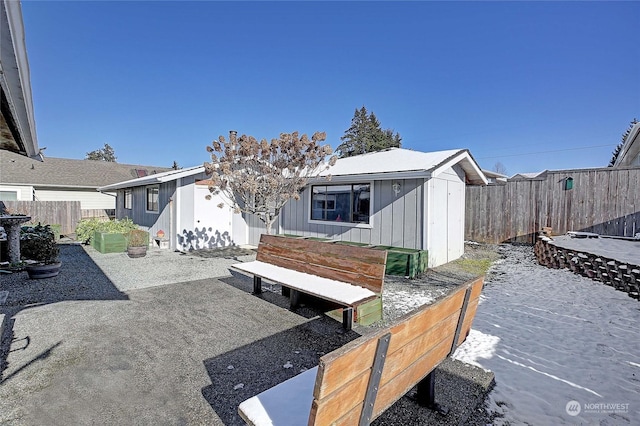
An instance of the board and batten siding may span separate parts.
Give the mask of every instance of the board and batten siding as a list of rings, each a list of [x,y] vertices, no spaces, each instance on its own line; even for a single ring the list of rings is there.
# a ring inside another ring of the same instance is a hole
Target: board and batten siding
[[[172,213],[169,211],[172,207],[170,200],[174,195],[176,191],[176,182],[172,181],[158,185],[159,191],[159,199],[158,201],[159,209],[158,213],[146,211],[146,190],[147,186],[143,186],[131,188],[132,194],[132,209],[124,209],[124,198],[125,190],[118,190],[116,213],[116,217],[120,219],[126,217],[130,219],[141,228],[149,231],[152,236],[156,235],[158,230],[162,230],[169,236],[172,231],[170,230]]]
[[[406,179],[404,180],[388,180],[371,182],[372,186],[372,195],[371,226],[358,226],[354,224],[336,224],[332,222],[320,223],[310,221],[311,191],[310,187],[305,188],[299,201],[292,200],[287,203],[281,212],[280,233],[347,241],[377,245],[384,245],[418,249],[422,249],[422,236],[423,230],[422,217],[424,185],[424,179]],[[399,184],[399,192],[394,191],[394,184]],[[348,183],[365,183],[360,180]],[[249,244],[256,244],[252,240]]]

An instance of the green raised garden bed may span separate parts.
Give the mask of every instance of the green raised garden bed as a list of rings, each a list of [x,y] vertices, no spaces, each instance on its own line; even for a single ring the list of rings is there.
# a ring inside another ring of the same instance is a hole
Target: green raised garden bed
[[[387,246],[375,246],[372,248],[383,250],[387,250],[387,260],[385,274],[392,275],[405,276],[411,278],[416,278],[425,272],[428,267],[428,252],[423,250],[402,248]]]
[[[127,247],[127,239],[125,234],[117,233],[106,233],[95,231],[90,243],[95,249],[101,253],[117,253],[126,251]]]

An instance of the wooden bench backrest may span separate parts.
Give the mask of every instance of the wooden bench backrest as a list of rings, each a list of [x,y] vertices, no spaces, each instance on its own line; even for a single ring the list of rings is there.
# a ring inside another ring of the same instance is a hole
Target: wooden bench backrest
[[[323,242],[305,239],[262,234],[256,260],[307,273],[364,287],[376,293],[382,293],[387,252],[383,250]]]
[[[390,326],[371,335],[365,335],[320,358],[309,424],[323,425],[334,424],[354,425],[359,423],[372,374],[375,355],[379,340],[390,334],[390,339],[370,421],[376,418],[417,384],[464,341],[469,332],[478,304],[483,282],[483,277],[461,286],[458,290],[436,303],[417,310],[403,317]],[[464,318],[460,328],[457,341],[453,343],[463,306],[465,310]],[[467,305],[464,300],[469,288]]]

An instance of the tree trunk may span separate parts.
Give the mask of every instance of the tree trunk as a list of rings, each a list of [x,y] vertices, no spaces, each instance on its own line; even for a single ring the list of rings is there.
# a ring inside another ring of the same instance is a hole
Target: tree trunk
[[[273,218],[265,218],[265,223],[267,236],[272,234],[272,227],[274,220]]]

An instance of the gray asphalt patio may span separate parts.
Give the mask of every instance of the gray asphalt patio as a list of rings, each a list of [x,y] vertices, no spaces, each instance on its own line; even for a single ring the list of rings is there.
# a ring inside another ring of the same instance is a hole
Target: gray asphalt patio
[[[349,333],[341,333],[341,323],[324,315],[316,306],[304,306],[293,312],[287,310],[287,300],[278,293],[266,291],[259,297],[251,295],[252,283],[248,277],[230,273],[228,267],[247,253],[207,257],[188,255],[158,249],[150,251],[146,258],[130,259],[123,253],[102,255],[90,247],[65,243],[61,248],[62,271],[58,277],[44,280],[29,280],[25,272],[0,276],[0,290],[8,292],[0,308],[4,321],[0,354],[0,423],[22,425],[124,424],[141,425],[243,425],[236,411],[240,402],[317,364],[318,358],[367,332],[357,327]],[[487,376],[478,369],[456,361],[447,361],[437,374],[440,402],[453,408],[447,419],[418,406],[406,396],[378,419],[375,424],[458,424],[465,421],[488,389]]]

